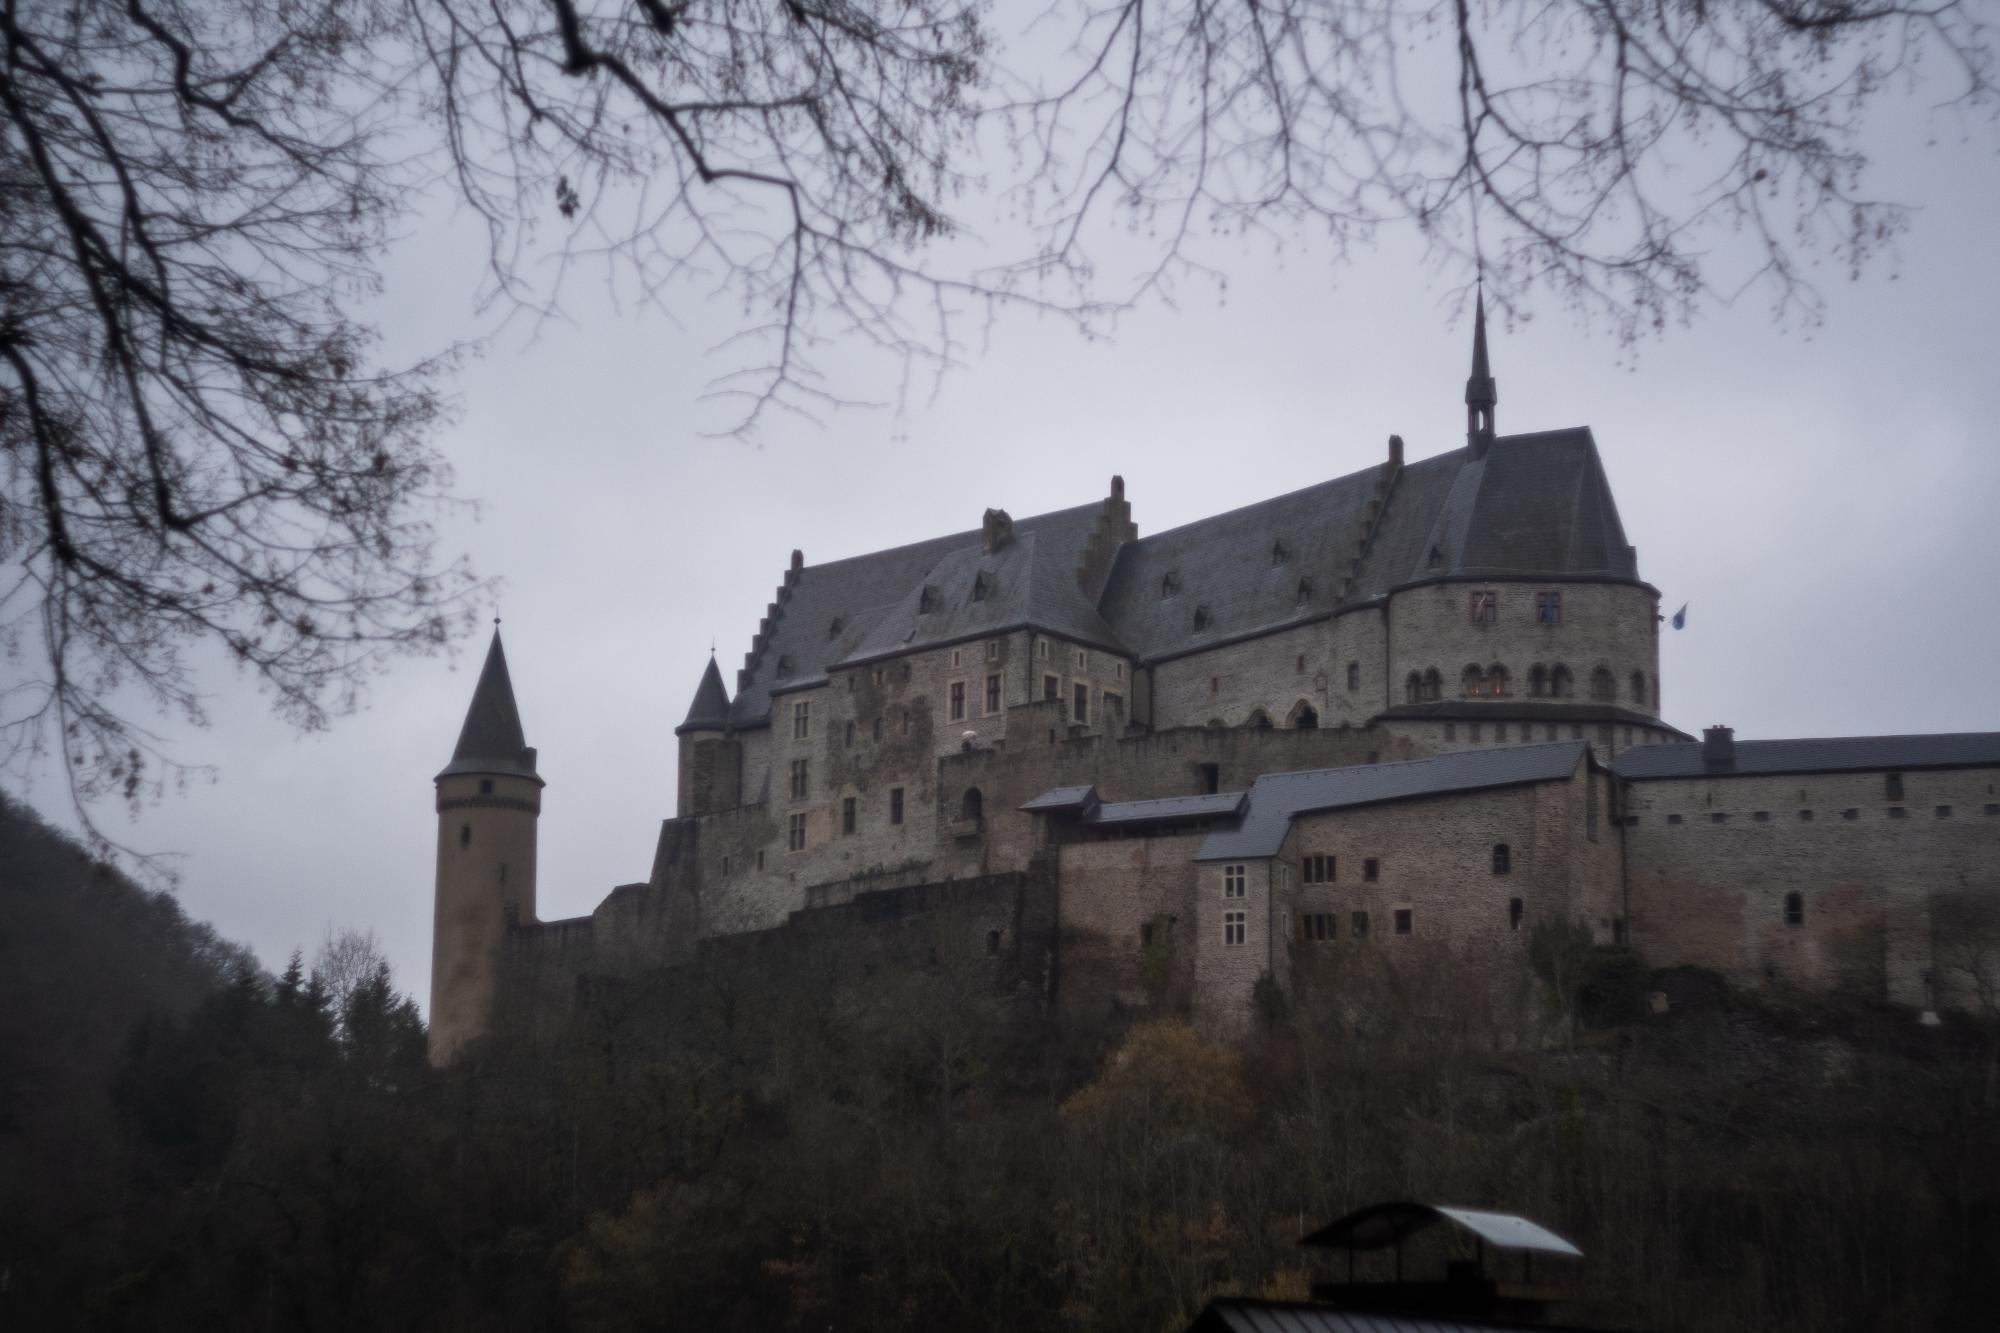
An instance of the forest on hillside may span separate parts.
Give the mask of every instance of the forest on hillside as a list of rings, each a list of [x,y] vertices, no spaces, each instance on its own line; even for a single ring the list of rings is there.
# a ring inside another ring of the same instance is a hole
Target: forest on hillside
[[[1579,1244],[1571,1317],[1617,1328],[1732,1329],[1988,1328],[2000,1287],[2000,1028],[1974,1017],[1920,1029],[1905,1014],[1752,1000],[1697,974],[1651,975],[1626,955],[1594,955],[1574,985],[1509,980],[1442,950],[1396,971],[1347,959],[1311,973],[1289,1003],[1267,994],[1252,1039],[1231,1047],[1204,1040],[1165,1004],[1084,1030],[1031,1016],[948,950],[899,973],[844,969],[836,956],[760,972],[733,955],[591,985],[568,1012],[439,1072],[424,1065],[420,1017],[382,967],[340,970],[330,953],[271,975],[160,894],[144,892],[10,806],[0,813],[0,1320],[7,1329],[1035,1329],[1174,1330],[1222,1292],[1302,1297],[1319,1271],[1298,1237],[1355,1206],[1401,1198],[1499,1208],[1533,1217]]]

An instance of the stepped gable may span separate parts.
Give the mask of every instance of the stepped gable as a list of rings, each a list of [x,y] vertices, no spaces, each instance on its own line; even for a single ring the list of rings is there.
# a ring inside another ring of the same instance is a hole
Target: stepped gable
[[[436,776],[440,778],[461,774],[497,774],[536,778],[534,752],[526,744],[497,625],[450,763]]]
[[[1073,576],[1102,510],[1102,501],[1011,522],[1011,539],[990,555],[984,549],[985,528],[817,565],[803,566],[790,574],[745,665],[729,715],[733,726],[767,725],[773,694],[825,683],[830,667],[1022,624],[1109,646],[1116,644],[1100,617],[1077,590]],[[972,603],[973,580],[983,571],[995,577],[984,602]],[[926,584],[934,589],[938,608],[925,615],[918,611]]]
[[[676,730],[677,735],[698,730],[726,730],[730,720],[730,704],[715,657],[712,653],[684,722]]]

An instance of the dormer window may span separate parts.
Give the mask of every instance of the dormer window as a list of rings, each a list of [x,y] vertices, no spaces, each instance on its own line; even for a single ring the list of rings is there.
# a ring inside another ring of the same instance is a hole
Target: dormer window
[[[1204,605],[1198,605],[1193,612],[1193,630],[1200,631],[1206,629],[1210,622],[1210,616],[1208,608]]]
[[[1440,545],[1434,544],[1429,549],[1426,562],[1428,568],[1440,568],[1444,562],[1444,554]]]
[[[919,614],[928,614],[936,610],[939,598],[938,590],[935,585],[925,584],[920,593]]]
[[[1161,597],[1167,597],[1177,595],[1181,590],[1181,580],[1178,571],[1171,570],[1162,576],[1161,587]]]
[[[1297,604],[1302,606],[1308,603],[1311,599],[1313,591],[1312,582],[1309,577],[1302,577],[1298,582],[1295,593],[1295,599]]]
[[[975,602],[980,602],[986,600],[992,588],[992,576],[985,572],[980,572],[975,577],[970,599]]]
[[[792,670],[792,659],[787,655],[780,655],[776,664],[776,675],[781,678],[789,677]]]
[[[1284,542],[1280,539],[1276,541],[1271,549],[1271,564],[1275,567],[1286,563],[1290,554]]]
[[[829,624],[828,637],[835,638],[843,631],[846,622],[843,617],[835,616]]]

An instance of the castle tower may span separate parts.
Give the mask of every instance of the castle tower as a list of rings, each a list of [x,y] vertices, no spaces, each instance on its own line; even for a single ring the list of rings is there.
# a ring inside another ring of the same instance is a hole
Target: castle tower
[[[451,761],[435,778],[438,831],[429,1045],[432,1064],[446,1064],[463,1044],[486,1033],[493,1013],[506,931],[514,924],[535,921],[537,823],[543,782],[536,772],[536,752],[525,743],[497,625]]]
[[[1465,401],[1468,411],[1467,443],[1473,458],[1483,458],[1495,437],[1494,412],[1497,405],[1497,385],[1489,366],[1482,284],[1477,297],[1471,372],[1467,382]]]
[[[676,730],[679,746],[676,814],[681,818],[731,809],[740,803],[740,745],[730,732],[730,703],[713,653],[683,723]]]

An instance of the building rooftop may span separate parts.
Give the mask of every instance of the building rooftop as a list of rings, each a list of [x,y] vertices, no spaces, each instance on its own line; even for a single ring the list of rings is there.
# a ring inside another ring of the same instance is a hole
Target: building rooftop
[[[526,745],[497,623],[450,763],[436,776],[440,778],[462,774],[493,774],[536,778],[534,751]]]
[[[1965,767],[2000,766],[2000,732],[1977,732],[1766,740],[1733,740],[1733,762],[1713,768],[1704,763],[1704,747],[1700,742],[1634,748],[1617,756],[1609,766],[1622,778],[1631,780]]]

